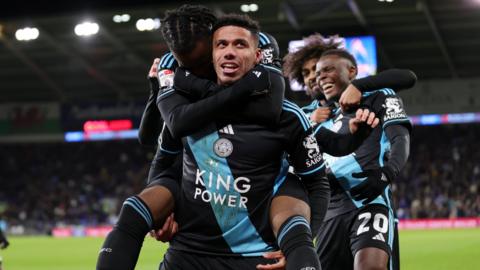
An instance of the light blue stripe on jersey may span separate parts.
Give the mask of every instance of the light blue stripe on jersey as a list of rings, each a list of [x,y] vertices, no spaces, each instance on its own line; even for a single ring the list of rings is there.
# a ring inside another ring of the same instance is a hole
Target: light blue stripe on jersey
[[[163,56],[162,57],[158,66],[158,68],[159,70],[167,68],[170,68],[167,65],[168,62],[171,61],[171,58],[174,58],[172,54],[172,53],[168,52],[170,53],[168,53]]]
[[[324,168],[325,167],[325,163],[326,162],[322,163],[322,165],[312,170],[305,172],[294,172],[298,175],[308,175],[316,172]]]
[[[297,216],[288,221],[290,222],[288,222],[285,226],[284,224],[282,231],[279,234],[277,238],[277,241],[280,246],[281,241],[282,243],[283,238],[288,231],[294,227],[297,226],[306,226],[310,231],[310,227],[307,221],[304,217],[298,216]]]
[[[384,123],[382,127],[383,129],[390,125],[394,124],[407,123],[411,124],[411,122],[408,118],[405,118],[401,119],[389,120],[385,122]]]
[[[282,165],[279,174],[275,180],[273,190],[273,194],[275,194],[277,193],[279,188],[284,182],[288,173],[289,165],[288,161],[285,159],[282,160]]]
[[[371,91],[365,92],[362,93],[362,97],[367,97],[380,91],[381,92],[386,95],[395,95],[395,92],[391,89],[387,88],[384,88],[375,90]]]
[[[157,101],[160,97],[161,98],[170,94],[174,92],[174,89],[172,88],[168,89],[167,89],[157,97]]]
[[[160,145],[160,149],[161,151],[166,153],[169,154],[175,155],[181,153],[181,149],[180,151],[173,151],[165,149],[161,146]]]
[[[319,102],[318,100],[314,100],[313,102],[308,105],[301,108],[304,112],[305,114],[310,113],[314,110],[318,108],[319,106]]]
[[[248,209],[238,206],[232,207],[218,203],[212,198],[210,204],[215,215],[218,225],[222,231],[224,239],[234,253],[241,254],[244,256],[261,256],[264,252],[273,250],[273,247],[266,244],[261,237],[252,223],[249,216]],[[213,146],[219,138],[217,131],[212,133],[197,140],[191,137],[187,137],[188,143],[196,161],[199,169],[215,176],[219,175],[226,179],[230,179],[228,190],[222,184],[218,185],[206,185],[205,189],[213,193],[220,194],[227,197],[231,195],[236,196],[239,200],[242,194],[235,190],[234,185],[233,176],[226,159],[220,157],[214,153]]]
[[[311,126],[307,118],[303,112],[298,106],[287,100],[284,100],[283,103],[282,107],[285,111],[289,111],[292,112],[297,115],[305,131],[309,129]]]
[[[386,135],[385,131],[382,131],[382,134],[380,140],[380,147],[379,160],[378,160],[380,167],[383,167],[384,165],[384,159],[386,152],[388,152],[390,149],[391,145],[389,140],[387,136]]]
[[[268,65],[261,64],[263,67],[271,71],[278,73],[278,74],[283,76],[282,71],[282,70],[276,67]]]
[[[262,39],[264,44],[262,44],[262,46],[267,44],[271,43],[269,38],[264,33],[260,32],[259,34],[261,41]]]
[[[151,228],[153,224],[153,220],[148,209],[146,209],[144,205],[139,200],[138,202],[138,198],[134,197],[129,197],[128,200],[127,198],[123,204],[124,205],[128,205],[130,206],[142,216],[150,228]]]

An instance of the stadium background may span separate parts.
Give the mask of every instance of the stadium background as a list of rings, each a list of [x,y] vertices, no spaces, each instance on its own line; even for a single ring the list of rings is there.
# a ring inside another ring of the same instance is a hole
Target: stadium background
[[[0,226],[7,231],[11,244],[8,249],[0,251],[6,269],[92,269],[102,240],[91,235],[103,235],[115,220],[121,201],[142,188],[154,150],[140,145],[134,138],[148,93],[146,74],[153,58],[161,55],[167,50],[155,23],[165,10],[179,6],[180,1],[115,1],[47,2],[20,1],[14,6],[1,6],[0,16]],[[343,37],[374,36],[376,43],[377,72],[391,67],[412,69],[420,79],[414,89],[401,94],[414,124],[410,159],[393,188],[399,215],[402,219],[401,242],[401,258],[404,269],[479,269],[476,260],[480,254],[480,198],[478,190],[480,175],[479,135],[480,107],[480,55],[477,51],[480,38],[480,0],[396,0],[392,1],[364,0],[267,0],[263,1],[196,1],[212,8],[218,13],[245,12],[259,20],[263,30],[276,36],[284,56],[290,42],[316,32],[326,35],[338,34]],[[148,239],[137,269],[156,269],[165,246]],[[74,31],[76,25],[85,21],[98,23],[98,32],[90,36],[77,36]],[[25,27],[36,28],[39,34],[35,40],[24,41],[16,31]],[[288,97],[304,105],[308,100],[302,91],[288,91]],[[152,31],[138,31],[138,20],[152,18]]]

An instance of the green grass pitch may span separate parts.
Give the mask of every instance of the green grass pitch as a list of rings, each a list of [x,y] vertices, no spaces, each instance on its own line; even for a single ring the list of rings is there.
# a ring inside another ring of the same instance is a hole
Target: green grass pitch
[[[400,231],[401,259],[402,269],[409,270],[421,269],[426,270],[432,269],[439,270],[463,270],[480,269],[478,260],[480,259],[480,229],[454,229],[456,230]],[[47,237],[10,237],[11,246],[7,249],[0,251],[3,260],[4,270],[77,270],[94,269],[98,251],[103,241],[101,238],[76,238],[58,239]],[[167,246],[147,237],[136,269],[143,270],[156,270]]]

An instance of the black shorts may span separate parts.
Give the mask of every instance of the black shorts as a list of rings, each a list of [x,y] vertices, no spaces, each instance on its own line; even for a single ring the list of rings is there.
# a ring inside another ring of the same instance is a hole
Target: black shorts
[[[274,197],[281,196],[288,196],[296,198],[305,202],[308,204],[309,202],[308,197],[308,193],[301,179],[297,176],[291,173],[288,173],[285,180],[284,181],[279,187],[274,194]]]
[[[261,257],[252,257],[230,256],[217,256],[200,254],[170,249],[168,249],[159,268],[161,270],[186,270],[223,269],[241,270],[256,269],[257,264],[270,264],[275,263],[275,261]]]
[[[373,204],[335,217],[323,222],[316,239],[317,251],[322,265],[322,269],[337,270],[353,269],[354,263],[354,257],[357,251],[369,247],[373,247],[381,249],[388,253],[390,258],[388,269],[399,269],[398,258],[398,235],[397,228],[393,214],[386,206],[378,204]]]

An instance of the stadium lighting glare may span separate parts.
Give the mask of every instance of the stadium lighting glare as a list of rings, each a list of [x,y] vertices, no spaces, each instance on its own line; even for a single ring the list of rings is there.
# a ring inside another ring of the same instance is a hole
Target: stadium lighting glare
[[[129,14],[125,14],[121,15],[121,17],[123,22],[127,22],[130,21],[130,17],[131,18]]]
[[[385,1],[390,3],[394,1],[395,0],[387,0]]]
[[[118,14],[113,16],[113,21],[116,23],[122,23],[130,21],[130,17],[131,18],[129,14],[124,14],[120,15]]]
[[[77,24],[74,29],[75,34],[78,36],[89,36],[97,34],[99,30],[99,25],[96,23],[88,22],[84,22],[80,24]]]
[[[122,18],[121,15],[114,15],[113,20],[115,23],[121,23],[122,22]]]
[[[240,7],[241,11],[246,13],[249,12],[254,12],[258,11],[259,8],[258,5],[253,3],[254,4],[242,4]]]
[[[137,20],[136,24],[136,28],[140,31],[151,31],[159,28],[161,23],[160,24],[160,19],[156,18],[155,19],[149,18],[145,19],[141,19]]]
[[[251,12],[256,12],[258,9],[258,5],[256,4],[250,4],[249,7]]]
[[[20,41],[28,41],[37,39],[39,36],[39,31],[37,28],[33,28],[27,27],[26,28],[18,29],[15,34],[16,39]]]

